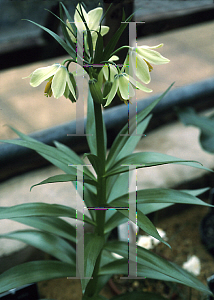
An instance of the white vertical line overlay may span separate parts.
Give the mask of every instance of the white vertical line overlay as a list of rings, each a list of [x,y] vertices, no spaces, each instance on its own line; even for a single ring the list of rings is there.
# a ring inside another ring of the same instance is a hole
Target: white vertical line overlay
[[[137,134],[137,104],[136,91],[134,95],[132,98],[129,98],[128,107],[128,134],[121,134],[121,136],[129,136],[131,135],[138,136],[142,134]],[[136,87],[136,71],[137,65],[136,54],[136,50],[134,51],[130,49],[129,50],[129,66],[128,68],[129,72],[129,76],[133,77],[135,85]],[[137,45],[137,41],[136,24],[140,22],[128,22],[129,24],[129,46],[136,49]],[[134,127],[133,134],[129,131],[129,130],[131,126]],[[129,121],[133,118],[132,122]],[[133,59],[130,59],[131,55]],[[135,115],[135,120],[134,118]]]
[[[93,279],[93,277],[84,277],[84,207],[85,209],[84,200],[84,192],[83,194],[84,188],[84,173],[83,169],[84,165],[71,165],[77,167],[76,192],[76,277],[67,277],[67,279]],[[81,220],[81,217],[83,220],[82,224],[78,224],[78,220]],[[79,204],[78,201],[78,195],[79,193],[79,197],[84,201],[79,201]],[[80,208],[79,206],[80,204],[81,206]],[[78,202],[78,206],[77,205]]]
[[[136,242],[137,230],[137,199],[136,195],[137,189],[137,171],[136,167],[134,168],[133,169],[133,165],[122,165],[124,166],[128,166],[129,168],[129,210],[128,231],[128,276],[126,277],[120,277],[120,279],[145,279],[145,277],[138,277],[137,274],[137,246]],[[136,221],[131,223],[134,227],[134,230],[131,230],[130,225],[129,227],[130,221],[130,220],[134,220]],[[135,178],[135,180],[132,180],[133,175]]]

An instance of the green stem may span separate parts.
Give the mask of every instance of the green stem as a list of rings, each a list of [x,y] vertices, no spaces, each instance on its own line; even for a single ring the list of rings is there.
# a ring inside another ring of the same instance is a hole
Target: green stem
[[[100,208],[105,207],[106,201],[106,185],[105,170],[106,156],[106,152],[104,138],[104,134],[103,121],[101,105],[94,102],[95,123],[96,131],[97,154],[100,161],[101,167],[100,174],[97,174],[97,180],[98,184],[97,189],[97,201],[96,206]],[[101,257],[101,253],[100,253],[95,264],[93,275],[92,274],[93,279],[89,281],[85,291],[85,295],[91,297],[96,294],[98,278],[98,274],[100,265]],[[105,210],[96,210],[96,225],[95,232],[100,236],[104,236],[105,214]]]

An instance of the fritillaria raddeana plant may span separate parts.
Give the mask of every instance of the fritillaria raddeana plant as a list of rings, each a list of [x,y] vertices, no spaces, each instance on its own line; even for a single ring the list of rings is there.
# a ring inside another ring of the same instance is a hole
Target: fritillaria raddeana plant
[[[136,115],[119,132],[107,154],[107,136],[101,108],[107,106],[114,100],[116,93],[124,103],[131,106],[137,88],[149,94],[152,90],[145,86],[151,79],[150,74],[154,65],[164,64],[170,62],[157,51],[164,45],[133,47],[126,45],[118,49],[114,49],[126,26],[130,26],[132,16],[123,19],[120,26],[108,44],[104,48],[103,37],[111,28],[101,25],[104,16],[101,6],[87,12],[83,5],[78,3],[73,19],[64,5],[60,2],[60,16],[56,16],[60,21],[63,38],[47,28],[30,21],[50,34],[67,52],[68,58],[61,63],[57,63],[35,70],[30,76],[30,83],[34,88],[46,81],[44,96],[58,98],[64,95],[74,104],[82,98],[81,92],[76,83],[77,76],[88,79],[88,97],[86,135],[90,153],[86,153],[83,159],[66,146],[54,141],[55,146],[48,146],[14,129],[20,138],[16,140],[2,140],[2,142],[23,146],[34,150],[65,173],[45,179],[36,185],[60,182],[73,182],[84,201],[82,211],[76,211],[76,207],[69,207],[61,204],[35,203],[27,203],[10,207],[0,207],[0,219],[11,219],[32,227],[32,229],[17,231],[0,236],[4,238],[19,240],[40,249],[56,258],[56,260],[31,261],[14,267],[0,275],[0,293],[33,282],[62,277],[81,279],[82,299],[106,299],[98,294],[113,274],[123,274],[124,278],[144,279],[151,278],[181,283],[205,293],[210,294],[209,289],[190,273],[146,249],[136,244],[136,235],[132,236],[134,242],[110,241],[109,237],[113,229],[119,225],[129,221],[141,228],[144,232],[170,247],[168,243],[161,237],[156,228],[146,215],[177,203],[208,205],[196,197],[205,190],[186,191],[166,189],[146,189],[137,191],[129,192],[129,175],[137,169],[172,163],[207,169],[198,163],[177,158],[165,154],[150,152],[133,153],[147,126],[151,117],[150,113],[164,96],[168,90],[163,95],[137,114],[137,126]],[[93,226],[93,232],[84,232],[84,225],[73,226],[61,217],[66,217],[81,220]],[[143,292],[133,292],[128,299],[163,299],[162,296]],[[127,55],[123,65],[116,64],[120,51],[127,48]],[[70,70],[71,65],[78,66],[73,73]],[[90,216],[83,214],[87,206]],[[90,167],[85,161],[86,156],[90,163]],[[125,295],[119,299],[127,299]],[[76,248],[71,244],[76,242]],[[117,256],[111,254],[116,252]]]

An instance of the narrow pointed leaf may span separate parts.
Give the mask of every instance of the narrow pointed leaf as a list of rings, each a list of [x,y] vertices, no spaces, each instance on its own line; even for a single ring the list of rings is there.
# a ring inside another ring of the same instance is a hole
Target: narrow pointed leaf
[[[97,32],[98,37],[97,37],[95,50],[94,59],[94,64],[98,64],[102,61],[103,57],[103,38],[100,33],[101,32]],[[101,31],[101,26],[100,29]]]
[[[20,231],[16,231],[6,234],[2,234],[1,233],[0,238],[4,238],[18,240],[27,244],[35,247],[47,253],[64,262],[75,265],[76,257],[76,253],[74,248],[67,242],[63,239],[59,237],[49,233],[35,230],[22,230]]]
[[[66,44],[66,42],[55,33],[47,28],[41,25],[30,20],[26,20],[28,21],[39,27],[51,35],[65,50],[75,61],[76,57],[76,51],[74,51],[71,47]]]
[[[28,284],[45,280],[67,277],[76,277],[76,267],[70,264],[58,261],[37,261],[25,263],[14,267],[8,270],[0,275],[0,294],[14,288],[16,288]]]
[[[127,123],[118,134],[113,143],[109,152],[107,159],[107,163],[106,165],[108,169],[116,160],[118,155],[121,151],[129,138],[128,134],[132,135],[134,131],[135,129],[136,131],[136,116],[135,116],[130,120],[130,124]],[[137,115],[137,121],[138,125],[149,115],[152,110],[161,100],[171,88],[173,84],[161,95],[161,96],[140,112]],[[137,131],[138,133],[138,128]]]
[[[66,239],[72,242],[76,242],[76,228],[64,220],[61,219],[56,217],[50,216],[52,217],[34,217],[30,216],[30,217],[17,218],[13,218],[13,221],[17,221],[18,222],[35,228],[41,230],[57,235]]]
[[[86,132],[87,136],[86,136],[89,147],[92,154],[97,155],[97,151],[96,134],[95,123],[95,119],[90,116],[94,116],[94,112],[93,99],[91,95],[90,91],[88,91],[88,95],[87,110],[87,115]]]
[[[50,183],[67,182],[73,181],[77,181],[77,179],[76,175],[63,174],[52,176],[44,180],[39,183],[33,185],[30,190],[34,187],[37,186]],[[96,182],[90,179],[85,179],[84,177],[84,181],[89,184],[95,185],[96,187]]]
[[[120,173],[129,171],[129,168],[126,166],[133,166],[133,169],[137,169],[146,167],[150,167],[155,166],[167,164],[179,164],[197,168],[202,169],[208,171],[213,171],[203,166],[198,162],[194,161],[189,161],[182,159],[177,158],[172,156],[160,153],[152,152],[141,152],[139,153],[134,153],[123,158],[116,162],[107,172],[106,176],[108,176]]]
[[[171,248],[169,244],[160,236],[156,228],[153,224],[149,219],[148,217],[143,214],[139,209],[137,212],[137,225],[148,234],[152,236],[169,247]],[[131,217],[129,216],[129,212],[130,211],[122,209],[124,210],[119,210],[117,211],[128,218],[130,217],[130,220],[135,223],[136,223],[136,216]]]
[[[146,267],[149,269],[154,270],[158,272],[168,276],[170,281],[179,282],[183,284],[194,288],[198,290],[206,293],[211,294],[209,288],[203,284],[194,276],[175,264],[166,260],[150,251],[149,251],[144,248],[137,246],[137,262],[141,265]],[[104,249],[109,251],[114,252],[124,257],[124,258],[128,259],[128,246],[126,242],[117,242],[109,242],[105,245]],[[136,263],[136,256],[134,260]]]
[[[39,154],[64,171],[69,174],[71,174],[75,175],[76,173],[76,167],[71,166],[74,164],[80,160],[74,159],[75,162],[72,161],[72,157],[66,153],[66,151],[47,145],[32,138],[22,133],[10,126],[10,127],[14,132],[18,134],[18,135],[22,140],[17,139],[15,140],[0,140],[0,142],[9,143],[29,148],[36,151]],[[95,179],[95,178],[91,172],[86,168],[85,169],[85,177],[86,179],[88,175],[91,179]]]
[[[101,168],[101,164],[100,160],[96,155],[92,154],[86,154],[85,156],[88,158],[94,169],[96,173],[97,174],[101,174],[102,170]]]
[[[95,264],[98,257],[103,247],[105,242],[105,238],[97,235],[95,234],[89,233],[84,236],[84,243],[85,247],[84,256],[84,261],[85,277],[91,277],[93,273]],[[85,289],[90,279],[83,279],[81,280],[82,286],[82,290],[85,291]]]
[[[145,189],[137,191],[137,201],[137,205],[141,205],[141,208],[143,208],[144,204],[151,203],[177,203],[188,204],[201,205],[208,206],[212,207],[212,205],[208,204],[191,194],[191,191],[184,191],[169,189],[153,188],[155,189]],[[109,203],[107,204],[110,206],[120,207],[127,206],[127,204],[131,204],[131,200],[130,202],[129,199],[132,195],[136,193],[136,192],[131,192],[129,193],[121,196]],[[200,189],[195,191],[196,194],[207,191],[207,187],[206,189]]]
[[[21,204],[9,207],[0,207],[0,219],[10,219],[24,217],[38,216],[45,217],[49,216],[60,217],[67,217],[76,219],[76,209],[67,206],[56,204],[41,203],[43,202],[39,203],[29,203]],[[84,215],[84,222],[94,225],[94,223],[88,216]],[[82,216],[78,218],[79,220],[83,220],[83,216],[80,211],[77,215]]]

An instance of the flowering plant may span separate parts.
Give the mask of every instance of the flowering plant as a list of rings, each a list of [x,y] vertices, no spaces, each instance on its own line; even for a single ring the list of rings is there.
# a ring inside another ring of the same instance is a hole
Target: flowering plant
[[[2,140],[2,142],[24,146],[34,150],[65,173],[50,177],[35,185],[70,181],[77,185],[77,189],[84,199],[84,204],[88,209],[90,217],[72,207],[57,204],[37,203],[29,203],[8,207],[0,207],[0,218],[5,219],[11,219],[30,226],[35,229],[18,231],[2,235],[0,237],[19,240],[36,247],[48,253],[57,259],[24,263],[8,270],[0,275],[0,292],[33,282],[61,277],[76,278],[81,279],[82,293],[82,299],[106,299],[99,295],[101,289],[113,274],[125,274],[130,278],[153,278],[181,283],[209,294],[210,290],[194,276],[175,264],[160,257],[141,246],[136,246],[136,234],[133,243],[128,243],[121,241],[109,241],[110,232],[117,226],[130,220],[149,235],[169,246],[146,215],[175,203],[183,203],[203,205],[209,205],[195,197],[205,190],[187,191],[179,191],[167,189],[151,189],[139,190],[136,197],[136,192],[128,192],[129,174],[132,170],[166,164],[181,164],[206,169],[199,163],[192,161],[188,161],[160,153],[148,152],[133,153],[151,118],[150,113],[169,89],[156,100],[137,115],[138,123],[136,127],[136,116],[126,125],[122,129],[115,139],[111,148],[107,154],[106,130],[102,115],[102,106],[107,106],[113,101],[116,94],[128,105],[135,94],[135,90],[140,89],[145,92],[152,92],[143,84],[147,84],[151,81],[150,74],[153,65],[168,63],[170,61],[156,51],[162,44],[153,47],[143,46],[134,48],[129,46],[124,46],[115,50],[116,44],[132,16],[123,21],[109,44],[104,49],[103,44],[103,35],[107,34],[109,27],[101,25],[102,8],[98,7],[87,13],[81,4],[77,5],[73,21],[64,4],[60,3],[60,17],[56,16],[60,21],[64,39],[48,29],[31,21],[51,35],[67,52],[70,57],[61,63],[35,70],[30,76],[30,84],[34,87],[40,85],[43,81],[47,81],[44,92],[45,96],[58,98],[63,95],[73,102],[79,101],[75,77],[79,75],[87,76],[89,88],[88,95],[87,120],[86,132],[90,153],[86,153],[82,159],[68,147],[57,142],[54,147],[46,145],[14,129],[21,139],[15,140]],[[77,229],[60,217],[66,217],[81,220],[93,226],[93,232],[84,233],[83,225]],[[161,296],[142,292],[134,292],[128,297],[151,299],[163,299]],[[114,62],[119,58],[115,55],[123,48],[127,48],[127,56],[121,68]],[[80,65],[76,73],[69,71],[70,64]],[[83,159],[89,160],[93,169],[93,173]],[[120,255],[122,259],[115,258],[112,253]],[[76,242],[76,251],[70,243]],[[136,221],[136,199],[137,201],[137,224]]]

